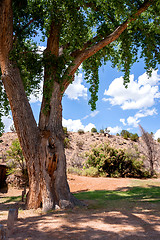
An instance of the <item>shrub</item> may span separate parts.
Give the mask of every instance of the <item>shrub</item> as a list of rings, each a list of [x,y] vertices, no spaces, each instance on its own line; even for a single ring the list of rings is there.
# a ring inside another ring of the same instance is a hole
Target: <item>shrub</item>
[[[82,174],[84,176],[97,177],[99,174],[99,172],[97,168],[93,167],[91,167],[83,169]]]
[[[68,137],[67,127],[63,127],[63,131],[66,137],[67,135]]]
[[[84,142],[82,141],[77,141],[76,145],[80,148],[78,149],[83,149]]]
[[[108,177],[140,177],[138,178],[146,177],[146,171],[144,171],[143,166],[143,161],[139,161],[136,157],[128,153],[125,153],[125,151],[121,149],[118,150],[113,148],[108,145],[104,144],[96,148],[93,148],[90,153],[87,154],[88,158],[85,164],[86,168],[88,168],[93,167],[97,169],[99,174],[100,175],[105,173]]]
[[[70,139],[67,137],[65,137],[64,142],[64,147],[66,148],[70,148],[71,147],[70,144]]]
[[[104,130],[102,129],[100,129],[100,133],[104,133]]]
[[[20,144],[18,139],[17,139],[13,141],[11,147],[10,146],[10,150],[7,151],[7,158],[9,167],[13,170],[11,171],[16,171],[17,168],[21,169],[22,173],[25,173],[26,171],[26,164],[22,151]]]
[[[7,151],[7,164],[9,168],[8,173],[8,175],[18,173],[16,172],[21,172],[23,178],[25,182],[25,184],[28,184],[28,175],[26,163],[24,158],[20,144],[18,139],[17,139],[13,141],[11,147],[10,146],[10,150]]]
[[[130,133],[130,138],[131,140],[136,142],[137,140],[138,142],[139,137],[137,133],[134,134]]]
[[[71,174],[82,175],[82,169],[80,169],[76,167],[69,167],[67,170],[68,174]]]
[[[91,131],[92,133],[96,133],[97,131],[97,129],[96,128],[92,128]]]
[[[131,140],[136,142],[139,138],[138,134],[136,132],[135,134],[131,133],[130,132],[126,130],[122,130],[120,134],[124,139],[129,139],[130,137]]]
[[[118,134],[117,132],[116,136],[120,136],[119,132]]]
[[[80,135],[83,134],[84,134],[84,130],[83,129],[79,129],[78,132]]]
[[[158,142],[160,143],[160,138],[158,138],[157,141]]]
[[[129,131],[125,130],[122,130],[120,134],[124,139],[126,139],[130,138],[130,134]]]

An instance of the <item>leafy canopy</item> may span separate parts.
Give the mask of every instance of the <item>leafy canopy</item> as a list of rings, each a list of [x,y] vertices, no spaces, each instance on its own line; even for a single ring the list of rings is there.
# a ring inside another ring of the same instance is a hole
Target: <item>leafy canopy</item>
[[[119,26],[132,17],[145,1],[141,0],[131,1],[133,0],[71,0],[26,0],[22,1],[18,0],[13,0],[13,48],[10,57],[15,61],[19,68],[24,85],[26,93],[29,96],[33,90],[39,89],[39,84],[43,74],[43,67],[47,68],[47,65],[52,66],[57,69],[53,81],[58,81],[62,86],[62,91],[67,77],[71,83],[72,79],[67,76],[70,67],[74,65],[75,56],[79,53],[93,46],[110,34]],[[97,95],[99,83],[98,69],[108,61],[111,61],[113,66],[124,72],[124,84],[128,85],[130,69],[133,63],[137,61],[139,57],[144,59],[146,70],[150,73],[151,69],[155,69],[160,62],[160,5],[158,0],[154,0],[149,8],[133,21],[129,23],[127,29],[114,41],[97,52],[89,58],[84,61],[82,65],[84,71],[85,79],[90,85],[89,90],[91,94],[91,98],[89,102],[93,111],[96,107]],[[34,39],[35,36],[40,35],[42,41],[49,37],[50,30],[53,23],[56,28],[58,28],[60,54],[57,56],[53,54],[38,53],[38,46]],[[1,82],[0,83],[0,117],[9,111],[7,98]],[[0,130],[4,127],[0,124]]]

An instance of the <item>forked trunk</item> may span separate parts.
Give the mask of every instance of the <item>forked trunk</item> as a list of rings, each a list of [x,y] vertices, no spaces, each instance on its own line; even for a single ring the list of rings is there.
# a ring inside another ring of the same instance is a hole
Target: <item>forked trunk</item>
[[[67,182],[66,169],[66,161],[64,149],[64,135],[62,125],[62,113],[61,98],[62,98],[59,84],[55,82],[54,90],[52,96],[50,112],[48,116],[41,112],[39,128],[35,121],[30,105],[26,96],[18,68],[17,68],[10,63],[5,68],[5,72],[2,77],[3,83],[9,99],[15,126],[27,165],[29,180],[29,191],[27,195],[27,208],[35,208],[42,207],[44,211],[52,209],[57,205],[61,208],[73,207],[75,204],[79,204],[79,201],[75,199],[71,193]]]

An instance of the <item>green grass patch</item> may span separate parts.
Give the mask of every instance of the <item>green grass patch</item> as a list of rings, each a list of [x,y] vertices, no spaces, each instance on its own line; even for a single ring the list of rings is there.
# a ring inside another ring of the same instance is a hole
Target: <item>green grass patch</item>
[[[23,197],[19,196],[14,196],[10,197],[4,197],[0,198],[0,203],[6,204],[5,203],[17,202],[21,201],[21,198]]]
[[[88,203],[88,207],[91,208],[107,208],[105,207],[114,208],[127,208],[134,207],[139,205],[140,206],[144,204],[144,203],[148,204],[149,203],[159,203],[160,201],[160,187],[150,187],[146,188],[140,187],[133,187],[131,188],[130,188],[126,191],[96,191],[82,192],[74,194],[76,198],[80,200],[84,200]]]

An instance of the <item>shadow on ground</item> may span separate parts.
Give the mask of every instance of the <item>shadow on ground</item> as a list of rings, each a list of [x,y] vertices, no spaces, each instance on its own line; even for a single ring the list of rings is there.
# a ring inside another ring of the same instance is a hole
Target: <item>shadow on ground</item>
[[[99,239],[120,240],[118,239],[129,240],[144,240],[160,240],[160,187],[151,186],[147,188],[136,187],[124,189],[119,189],[116,191],[105,191],[81,192],[74,195],[88,203],[88,208],[76,208],[71,210],[59,211],[53,211],[47,214],[37,213],[33,211],[23,211],[24,207],[23,203],[19,202],[20,197],[1,197],[0,211],[6,211],[10,208],[14,208],[17,207],[22,209],[19,212],[19,220],[16,222],[13,233],[11,237],[16,240],[48,240],[52,239],[56,240],[60,239],[67,240],[69,239],[74,240],[92,240]],[[2,220],[0,223],[6,225],[6,220]]]

